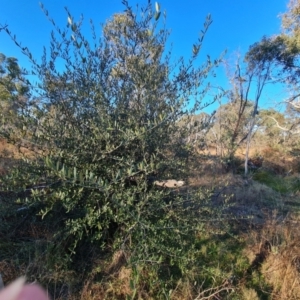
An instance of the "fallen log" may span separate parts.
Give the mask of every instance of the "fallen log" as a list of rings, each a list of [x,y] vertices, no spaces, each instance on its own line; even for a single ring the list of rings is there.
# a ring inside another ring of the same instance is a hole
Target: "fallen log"
[[[164,187],[169,188],[177,188],[182,186],[186,183],[185,182],[180,180],[168,179],[170,180],[165,180],[157,181],[159,180],[154,181],[153,185],[154,184],[156,186]]]

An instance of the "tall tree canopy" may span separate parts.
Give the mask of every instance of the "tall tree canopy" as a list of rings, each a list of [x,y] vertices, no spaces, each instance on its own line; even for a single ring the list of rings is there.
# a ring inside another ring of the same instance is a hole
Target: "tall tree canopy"
[[[290,95],[285,100],[289,107],[289,109],[293,109],[296,113],[300,111],[299,97],[300,93],[299,87],[300,81],[300,4],[300,0],[290,0],[288,4],[288,11],[281,15],[282,26],[282,30],[280,34],[270,37],[263,37],[262,40],[251,46],[246,56],[246,59],[251,66],[257,66],[268,63],[270,64],[271,68],[270,76],[272,76],[274,82],[281,82],[287,85],[290,89]],[[276,118],[274,125],[280,126]],[[295,124],[296,128],[299,124],[298,120]],[[288,130],[288,128],[282,127],[283,130]],[[298,130],[294,131],[295,127],[292,132],[298,132]]]
[[[300,70],[299,62],[300,48],[300,0],[290,0],[287,12],[281,15],[282,27],[282,31],[280,34],[269,37],[263,37],[262,40],[251,46],[246,56],[246,59],[250,64],[255,65],[268,61],[274,64],[273,75],[279,80],[289,84],[293,84],[299,82]]]

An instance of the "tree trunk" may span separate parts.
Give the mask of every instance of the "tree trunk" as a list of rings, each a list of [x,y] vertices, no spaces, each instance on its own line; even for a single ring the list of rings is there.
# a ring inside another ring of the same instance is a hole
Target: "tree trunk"
[[[248,168],[249,154],[251,141],[252,137],[252,133],[255,123],[256,116],[257,112],[258,104],[258,97],[255,102],[255,105],[253,110],[251,123],[249,131],[247,138],[247,142],[245,158],[245,177],[249,176],[248,175]]]

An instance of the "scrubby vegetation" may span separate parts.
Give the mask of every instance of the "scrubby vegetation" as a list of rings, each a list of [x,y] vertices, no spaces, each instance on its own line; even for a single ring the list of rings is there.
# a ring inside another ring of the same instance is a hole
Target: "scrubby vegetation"
[[[259,108],[259,101],[265,84],[273,78],[272,71],[296,92],[298,47],[283,33],[272,39],[264,39],[250,48],[244,62],[238,62],[231,80],[232,90],[224,92],[222,87],[211,90],[208,78],[222,62],[223,57],[201,62],[201,46],[211,22],[210,15],[204,23],[203,34],[193,46],[189,60],[172,61],[172,52],[165,48],[168,34],[159,4],[150,2],[138,14],[123,0],[126,12],[113,15],[102,27],[103,37],[99,39],[91,22],[92,38],[86,38],[81,31],[82,20],[76,22],[68,10],[68,28],[60,29],[43,8],[54,28],[50,48],[38,62],[27,48],[22,46],[7,26],[0,26],[22,50],[32,63],[32,70],[22,70],[15,59],[0,55],[0,104],[1,108],[0,145],[0,272],[6,285],[22,274],[30,281],[38,280],[55,299],[300,299],[299,207],[300,203],[298,120],[297,94],[288,100],[286,113]],[[211,116],[202,111],[209,103],[223,100],[227,101]],[[283,18],[284,24],[294,26],[287,21],[300,5],[296,0]],[[254,87],[257,98],[250,100],[248,91]],[[36,83],[26,79],[29,74],[36,75]],[[215,93],[211,100],[207,91]],[[172,187],[164,181],[172,179]]]

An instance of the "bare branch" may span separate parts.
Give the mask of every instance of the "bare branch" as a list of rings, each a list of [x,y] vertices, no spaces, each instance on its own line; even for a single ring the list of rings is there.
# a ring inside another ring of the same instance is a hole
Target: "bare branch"
[[[294,108],[299,109],[300,109],[300,103],[299,102],[297,103],[291,102],[294,100],[298,97],[300,96],[300,95],[295,96],[297,97],[293,97],[293,100],[288,100],[284,101],[284,103],[289,104],[291,104]]]
[[[278,122],[274,117],[269,116],[267,117],[275,121],[276,123],[276,127],[277,127],[282,130],[285,131],[286,131],[292,134],[300,134],[300,131],[293,132],[291,129],[280,126]]]
[[[290,131],[290,129],[282,127],[283,126],[280,126],[278,122],[274,117],[269,116],[267,117],[275,121],[276,123],[276,127],[277,127],[282,130],[286,131]]]
[[[209,288],[201,292],[194,300],[203,300],[208,299],[206,300],[212,299],[212,297],[216,296],[216,297],[222,292],[225,291],[227,292],[231,290],[231,292],[235,288],[228,286],[227,282],[226,282],[220,286]],[[208,293],[210,294],[208,296],[204,296]]]

